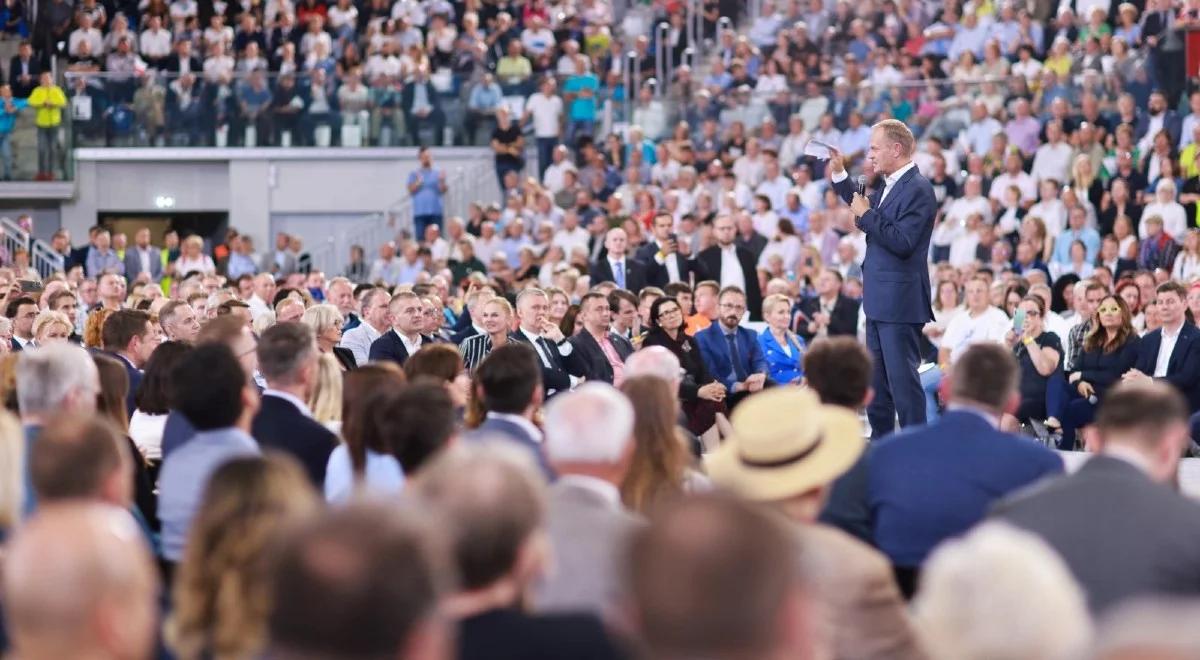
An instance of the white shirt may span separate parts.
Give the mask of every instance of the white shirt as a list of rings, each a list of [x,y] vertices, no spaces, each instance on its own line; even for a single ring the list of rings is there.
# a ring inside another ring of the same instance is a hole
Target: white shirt
[[[311,418],[312,414],[306,403],[297,397],[290,393],[274,389],[269,387],[262,392],[262,396],[273,396],[287,401],[297,408],[301,413],[307,417]]]
[[[422,347],[422,339],[419,335],[415,342],[410,339],[393,328],[393,332],[399,337],[406,350],[408,357],[413,355]]]
[[[1044,180],[1050,178],[1056,179],[1061,184],[1066,180],[1074,151],[1070,145],[1060,140],[1057,144],[1051,143],[1046,143],[1039,147],[1035,155],[1031,171],[1032,175],[1039,183]]]
[[[735,244],[725,248],[721,248],[720,284],[722,289],[731,286],[736,286],[744,292],[746,287],[746,276],[737,257]]]
[[[969,312],[956,315],[948,325],[940,343],[940,347],[950,349],[950,362],[954,363],[965,350],[973,344],[991,342],[1002,343],[1011,325],[1005,313],[998,308],[989,306],[987,310],[981,314],[973,317]]]
[[[1166,377],[1170,359],[1176,345],[1182,327],[1182,323],[1173,334],[1168,334],[1168,330],[1166,326],[1162,327],[1160,348],[1157,357],[1153,377],[1158,378]]]
[[[665,255],[660,251],[655,253],[654,258],[657,263],[666,267],[668,274],[668,282],[677,282],[681,281],[678,265],[678,260],[674,258],[674,255]]]
[[[247,302],[251,312],[253,319],[257,319],[261,315],[271,311],[269,305],[254,293]]]
[[[139,261],[141,271],[149,274],[151,270],[150,253],[148,249],[134,248],[137,250]]]
[[[339,346],[351,350],[358,365],[366,364],[369,360],[369,352],[371,344],[383,334],[365,321],[354,328],[344,333]]]
[[[884,177],[885,182],[883,191],[881,195],[879,205],[881,205],[895,185],[910,169],[916,168],[916,163],[911,160],[899,168],[890,175]],[[848,171],[843,170],[842,172],[833,175],[832,180],[835,183],[839,183],[849,177]]]
[[[485,418],[492,419],[496,419],[510,422],[520,427],[528,433],[534,440],[540,444],[543,440],[542,432],[531,422],[522,415],[508,413],[488,412]]]
[[[546,96],[539,92],[530,96],[525,107],[531,115],[535,136],[539,138],[554,138],[559,136],[560,119],[563,113],[563,103],[561,98],[557,96]]]

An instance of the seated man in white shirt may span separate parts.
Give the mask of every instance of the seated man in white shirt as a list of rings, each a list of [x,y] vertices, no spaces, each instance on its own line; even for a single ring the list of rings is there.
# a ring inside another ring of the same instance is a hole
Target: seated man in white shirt
[[[965,284],[965,311],[955,316],[948,325],[942,337],[938,354],[938,365],[927,367],[920,374],[926,395],[927,409],[927,421],[938,418],[937,393],[943,374],[971,344],[986,342],[1002,343],[1011,325],[1006,313],[990,304],[988,277],[977,274]]]

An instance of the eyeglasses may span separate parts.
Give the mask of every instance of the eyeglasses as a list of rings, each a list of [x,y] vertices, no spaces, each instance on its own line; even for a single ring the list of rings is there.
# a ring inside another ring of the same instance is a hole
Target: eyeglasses
[[[1116,306],[1109,306],[1107,307],[1102,307],[1098,308],[1097,312],[1103,314],[1115,314],[1121,312],[1120,308]]]
[[[746,306],[744,304],[728,303],[720,303],[719,308],[726,309],[734,311],[745,310]]]

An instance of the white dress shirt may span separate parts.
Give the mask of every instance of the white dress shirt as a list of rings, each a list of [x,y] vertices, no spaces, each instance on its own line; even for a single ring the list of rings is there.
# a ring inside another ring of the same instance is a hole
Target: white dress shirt
[[[1176,345],[1182,326],[1182,322],[1173,333],[1168,333],[1168,329],[1165,325],[1161,329],[1161,342],[1156,361],[1153,377],[1158,378],[1166,377],[1170,359]]]
[[[415,342],[393,328],[393,332],[399,337],[406,350],[408,357],[413,355],[422,347],[422,339],[419,334]]]
[[[369,360],[370,345],[383,334],[368,323],[364,321],[354,328],[344,333],[339,346],[350,350],[353,354],[358,365],[366,364]]]
[[[880,198],[879,205],[882,205],[888,194],[894,187],[897,182],[911,169],[917,166],[914,161],[910,160],[909,162],[899,168],[890,175],[885,175],[884,180],[884,188]],[[836,184],[848,178],[849,174],[844,170],[840,173],[833,174],[832,181]]]
[[[722,289],[731,286],[736,286],[744,292],[746,288],[746,276],[736,255],[736,244],[721,248],[720,284]]]
[[[659,245],[660,250],[655,254],[654,258],[657,263],[666,267],[668,275],[668,282],[678,282],[682,281],[679,271],[678,262],[674,254],[666,254],[661,251],[662,245]]]

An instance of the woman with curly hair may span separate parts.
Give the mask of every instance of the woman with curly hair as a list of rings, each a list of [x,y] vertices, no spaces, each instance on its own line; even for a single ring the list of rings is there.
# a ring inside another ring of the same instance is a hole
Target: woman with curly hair
[[[280,454],[236,459],[226,463],[213,474],[190,532],[185,552],[172,589],[173,612],[166,625],[166,642],[180,660],[247,660],[260,657],[267,640],[266,619],[271,610],[269,572],[270,547],[283,532],[317,512],[319,502],[302,467],[292,459]]]

